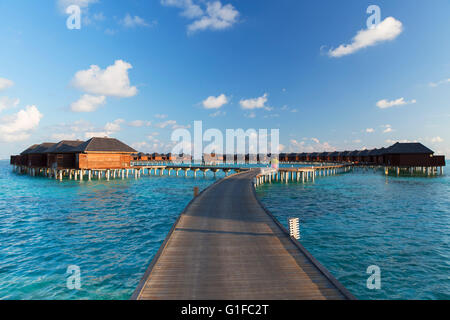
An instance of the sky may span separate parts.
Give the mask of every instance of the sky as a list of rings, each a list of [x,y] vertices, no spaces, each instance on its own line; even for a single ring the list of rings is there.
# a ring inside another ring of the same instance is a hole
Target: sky
[[[143,152],[170,152],[173,144],[170,139],[173,131],[180,128],[193,129],[194,121],[203,121],[203,129],[279,129],[281,147],[283,152],[303,152],[345,150],[386,147],[396,142],[420,141],[438,154],[450,155],[450,4],[447,0],[332,1],[266,0],[62,0],[28,1],[2,0],[0,7],[0,159],[6,159],[35,143],[69,140],[86,140],[94,135],[115,137]],[[73,5],[80,7],[80,29],[74,18]],[[379,8],[379,21],[374,15],[377,11],[366,12],[373,4]]]

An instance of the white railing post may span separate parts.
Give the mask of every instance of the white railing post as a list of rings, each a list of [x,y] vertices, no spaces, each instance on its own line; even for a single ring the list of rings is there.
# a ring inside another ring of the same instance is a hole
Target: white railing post
[[[298,240],[300,239],[300,233],[299,218],[289,218],[289,226],[290,236],[295,239]]]

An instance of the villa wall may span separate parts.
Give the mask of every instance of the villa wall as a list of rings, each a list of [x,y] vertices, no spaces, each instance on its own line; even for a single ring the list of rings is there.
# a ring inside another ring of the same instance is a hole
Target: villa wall
[[[127,154],[107,153],[89,153],[87,154],[77,154],[77,158],[76,165],[78,169],[117,169],[126,168],[130,167],[130,163],[133,159],[133,156]]]
[[[65,154],[47,154],[47,165],[45,165],[49,168],[55,169],[64,168],[68,169],[69,168],[76,168],[75,165],[75,154],[71,153],[67,153]]]

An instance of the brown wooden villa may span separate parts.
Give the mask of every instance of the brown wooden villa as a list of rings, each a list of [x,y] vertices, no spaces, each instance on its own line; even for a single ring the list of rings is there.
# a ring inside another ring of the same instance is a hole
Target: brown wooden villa
[[[328,153],[324,152],[320,153],[316,152],[310,153],[291,153],[289,154],[283,153],[279,155],[280,162],[315,162],[319,161],[324,162],[349,162],[361,165],[373,165],[399,168],[409,168],[413,167],[426,168],[436,168],[445,166],[445,156],[434,156],[434,152],[420,143],[397,143],[387,148],[358,150],[338,152],[338,151]]]
[[[46,150],[45,152],[47,156],[47,161],[45,165],[48,168],[56,169],[65,168],[73,168],[73,169],[77,168],[75,147],[77,147],[84,142],[79,140],[75,141],[67,141],[65,140],[55,144]]]
[[[138,152],[117,139],[111,138],[98,138],[94,137],[86,141],[69,141],[65,140],[57,143],[46,143],[31,146],[19,155],[11,157],[11,164],[19,168],[21,172],[26,172],[34,174],[42,172],[56,175],[56,171],[69,170],[110,170],[130,168],[130,163],[133,159],[132,155]]]
[[[22,165],[25,165],[29,167],[43,167],[47,166],[48,149],[54,146],[54,143],[41,143],[43,144],[33,146],[21,153],[20,157],[21,157],[20,161]]]
[[[61,141],[57,143],[45,143],[32,145],[19,155],[11,156],[10,163],[21,171],[30,173],[38,171],[56,175],[55,170],[64,174],[76,170],[76,174],[83,176],[85,170],[109,171],[114,169],[114,176],[117,170],[123,170],[131,168],[131,162],[141,160],[156,162],[171,161],[175,160],[172,154],[161,155],[156,152],[151,155],[138,154],[137,151],[120,141],[112,138],[92,138],[87,141]],[[399,173],[400,169],[417,170],[424,172],[435,172],[439,166],[442,172],[445,165],[445,157],[434,155],[434,152],[420,143],[397,143],[387,148],[336,152],[290,153],[283,153],[279,155],[280,162],[296,163],[301,162],[347,162],[359,165],[382,166],[388,169],[393,168]],[[225,161],[234,158],[234,162],[245,158],[249,159],[248,155],[218,155]],[[183,156],[183,161],[191,161],[191,155]],[[258,157],[259,161],[266,157]]]
[[[445,166],[445,156],[434,156],[434,152],[420,143],[397,143],[387,149],[384,153],[385,159],[384,158],[385,165],[399,167],[438,167]]]

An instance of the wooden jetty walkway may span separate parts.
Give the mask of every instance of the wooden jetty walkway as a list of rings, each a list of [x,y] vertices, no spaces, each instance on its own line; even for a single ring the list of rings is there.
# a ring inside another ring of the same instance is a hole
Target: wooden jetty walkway
[[[297,242],[261,204],[256,197],[254,185],[273,178],[272,172],[264,172],[260,169],[253,169],[227,177],[217,182],[203,192],[191,202],[180,216],[148,268],[131,299],[192,300],[200,300],[273,299],[277,300],[290,299],[355,299],[346,289]]]

